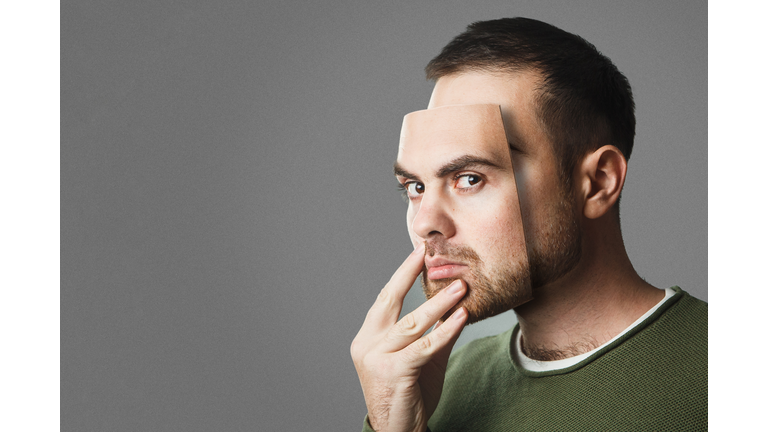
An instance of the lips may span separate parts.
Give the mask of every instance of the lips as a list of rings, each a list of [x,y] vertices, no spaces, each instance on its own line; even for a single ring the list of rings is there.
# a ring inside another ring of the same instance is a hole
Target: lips
[[[425,258],[425,262],[427,269],[427,275],[429,279],[436,280],[450,278],[456,278],[469,268],[467,265],[459,262],[443,258],[426,256]]]

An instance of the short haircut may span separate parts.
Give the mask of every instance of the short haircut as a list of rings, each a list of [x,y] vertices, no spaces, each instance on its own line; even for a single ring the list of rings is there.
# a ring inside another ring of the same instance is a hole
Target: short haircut
[[[468,26],[466,31],[455,38],[426,67],[427,78],[433,81],[450,74],[474,71],[497,73],[537,72],[543,80],[537,91],[538,116],[553,145],[553,150],[560,163],[561,178],[568,190],[572,187],[572,173],[577,163],[587,152],[609,144],[616,146],[628,160],[632,151],[635,133],[634,103],[629,82],[610,60],[584,39],[543,22],[526,18],[506,18],[496,20],[476,22]]]

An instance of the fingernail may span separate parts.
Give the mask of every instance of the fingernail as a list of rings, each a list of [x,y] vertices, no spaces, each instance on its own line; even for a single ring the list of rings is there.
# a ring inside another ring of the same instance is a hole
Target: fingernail
[[[463,288],[461,282],[461,280],[456,280],[448,286],[446,290],[448,294],[455,294],[459,293],[462,289]]]
[[[458,320],[463,319],[466,315],[467,314],[466,310],[462,307],[457,310],[452,314],[451,319]]]

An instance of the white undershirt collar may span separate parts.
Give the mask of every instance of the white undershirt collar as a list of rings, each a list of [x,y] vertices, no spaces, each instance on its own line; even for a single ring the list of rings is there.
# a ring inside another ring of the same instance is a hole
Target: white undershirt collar
[[[521,333],[518,326],[513,336],[514,341],[512,354],[520,365],[525,369],[534,372],[545,372],[568,368],[588,358],[632,329],[640,324],[655,312],[658,308],[676,293],[672,288],[666,288],[664,298],[628,327],[608,341],[596,348],[588,352],[572,357],[564,359],[551,361],[542,361],[531,359],[524,354],[521,349]]]

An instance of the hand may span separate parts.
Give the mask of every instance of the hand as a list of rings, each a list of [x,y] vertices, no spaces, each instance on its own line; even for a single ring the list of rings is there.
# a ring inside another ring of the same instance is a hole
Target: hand
[[[442,390],[447,363],[450,353],[466,322],[466,310],[460,307],[444,322],[437,321],[465,295],[466,287],[463,281],[457,280],[415,310],[398,321],[404,298],[423,267],[424,244],[416,248],[395,273],[383,289],[369,311],[361,328],[351,345],[351,354],[361,382],[371,424],[376,431],[383,432],[415,431],[422,432],[426,429],[427,422],[436,409]],[[435,329],[426,336],[421,336],[436,322]]]

